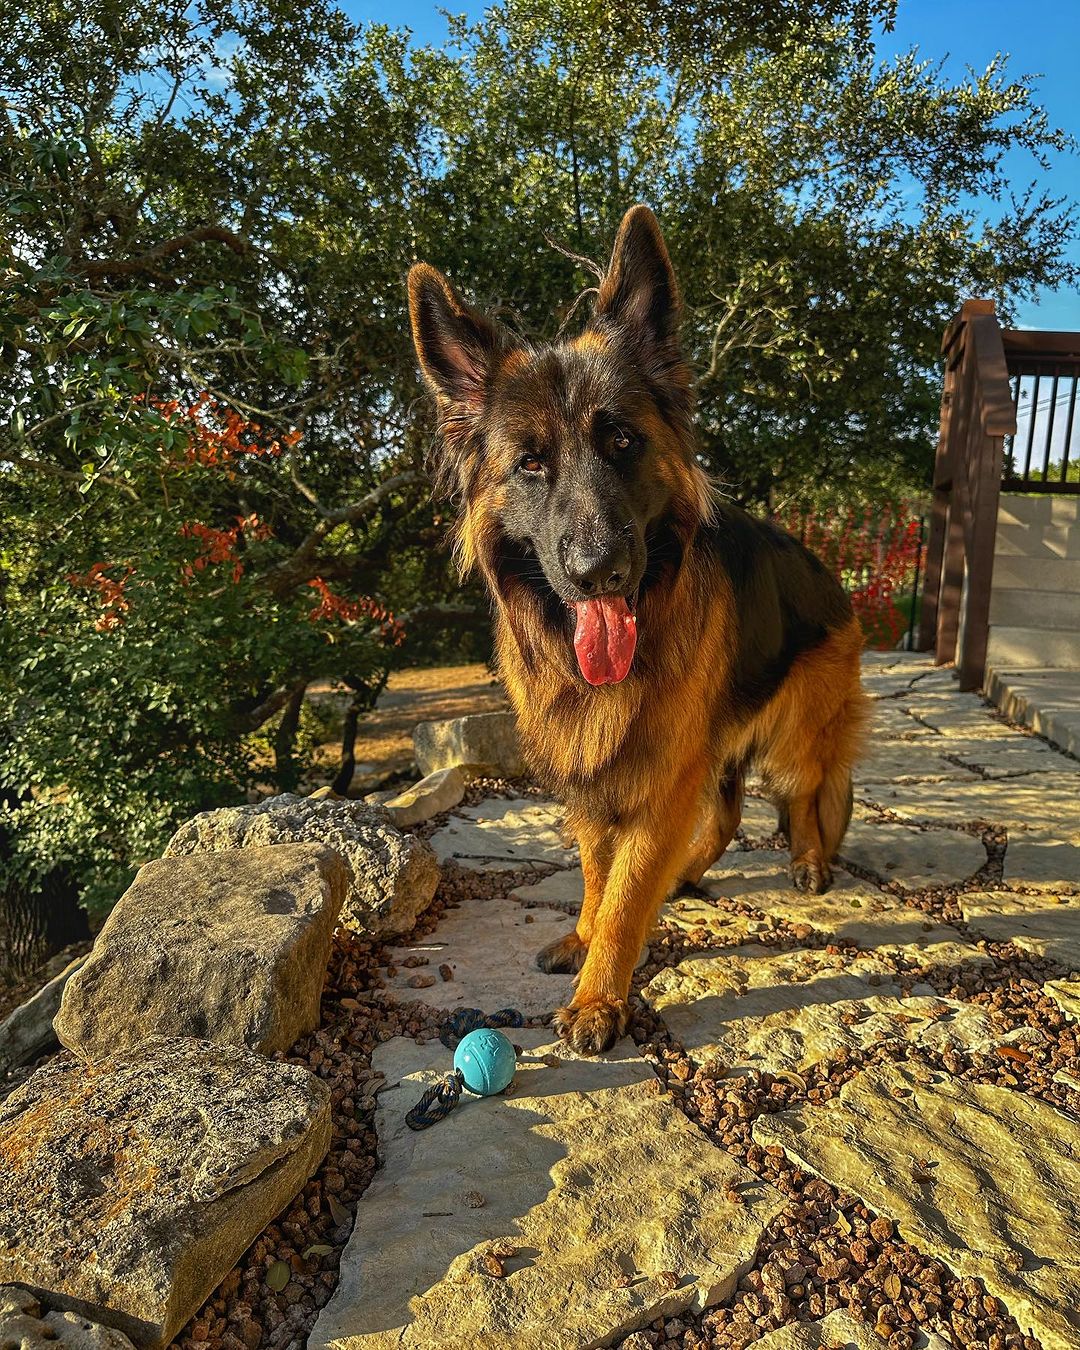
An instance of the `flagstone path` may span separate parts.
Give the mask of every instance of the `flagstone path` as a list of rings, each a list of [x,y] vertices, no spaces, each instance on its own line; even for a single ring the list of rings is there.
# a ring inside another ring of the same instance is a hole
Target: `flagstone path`
[[[479,879],[430,931],[387,952],[390,997],[430,1009],[520,1007],[531,1026],[509,1033],[522,1049],[516,1083],[497,1099],[466,1098],[447,1119],[420,1135],[404,1127],[404,1113],[451,1062],[439,1041],[393,1037],[375,1052],[381,1170],[359,1202],[337,1289],[308,1340],[313,1349],[379,1347],[685,1347],[860,1347],[869,1350],[986,1346],[993,1350],[1075,1350],[1080,1344],[1080,953],[1080,763],[1005,721],[918,655],[868,655],[864,675],[876,715],[833,890],[807,897],[788,886],[772,805],[752,795],[737,842],[697,888],[669,899],[635,982],[633,1034],[597,1060],[574,1057],[545,1026],[568,984],[533,968],[532,954],[571,925],[582,894],[579,860],[561,839],[559,808],[537,797],[495,798],[451,812],[427,833],[441,861]]]

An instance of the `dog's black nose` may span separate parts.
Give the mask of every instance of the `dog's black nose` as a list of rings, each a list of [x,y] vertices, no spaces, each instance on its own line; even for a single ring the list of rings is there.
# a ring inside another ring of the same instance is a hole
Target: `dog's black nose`
[[[568,581],[586,595],[616,593],[620,591],[628,578],[631,564],[629,550],[626,544],[621,540],[609,547],[598,549],[578,544],[569,536],[564,540],[563,563]]]

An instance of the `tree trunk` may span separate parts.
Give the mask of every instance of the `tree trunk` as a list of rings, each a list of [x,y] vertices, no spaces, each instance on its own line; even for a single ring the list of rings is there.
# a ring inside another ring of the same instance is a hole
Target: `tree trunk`
[[[27,972],[70,944],[86,940],[90,935],[86,913],[79,905],[79,891],[65,868],[56,866],[39,878],[29,881],[15,874],[9,866],[12,850],[9,830],[0,825],[0,970],[19,975]],[[18,806],[21,797],[12,789],[0,789],[0,804],[10,807]]]
[[[300,682],[293,689],[284,707],[274,740],[275,766],[275,781],[280,791],[289,792],[295,789],[299,781],[299,768],[295,754],[296,737],[306,690],[306,682]]]
[[[374,706],[386,685],[390,669],[384,669],[375,684],[370,685],[352,676],[342,677],[344,683],[355,692],[347,707],[342,732],[342,746],[338,772],[331,786],[333,791],[340,796],[346,796],[355,772],[355,744],[360,716]]]
[[[61,868],[48,873],[37,885],[30,886],[11,878],[0,892],[0,970],[6,968],[12,974],[24,974],[70,944],[87,940],[90,934],[86,912],[78,905],[78,890]]]

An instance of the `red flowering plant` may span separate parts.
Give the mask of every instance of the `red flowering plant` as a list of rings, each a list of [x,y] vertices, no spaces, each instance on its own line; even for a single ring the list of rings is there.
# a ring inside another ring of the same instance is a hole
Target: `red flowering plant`
[[[911,602],[920,550],[921,528],[917,504],[905,500],[890,506],[808,509],[790,508],[781,515],[779,523],[815,553],[844,585],[871,649],[894,649],[900,644],[910,622]]]
[[[258,784],[294,788],[303,766],[288,721],[312,680],[341,680],[353,691],[380,689],[405,640],[405,627],[380,593],[393,543],[407,526],[395,480],[359,483],[357,506],[332,512],[298,487],[302,437],[296,429],[280,431],[205,394],[189,401],[133,398],[128,417],[130,441],[75,499],[79,528],[39,538],[33,570],[13,559],[6,593],[24,615],[10,639],[12,679],[1,690],[8,721],[22,730],[6,761],[6,770],[32,786],[7,813],[22,845],[87,876],[89,903],[119,895],[131,865],[157,855],[178,823],[198,810],[243,799]],[[70,507],[71,489],[57,481],[57,516]]]

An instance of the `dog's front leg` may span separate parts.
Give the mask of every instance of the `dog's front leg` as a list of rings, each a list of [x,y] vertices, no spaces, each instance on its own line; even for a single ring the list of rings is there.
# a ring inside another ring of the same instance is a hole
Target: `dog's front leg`
[[[575,929],[542,949],[535,958],[539,968],[549,973],[576,973],[582,969],[604,893],[612,861],[612,831],[607,825],[598,827],[587,821],[580,821],[574,829],[579,845],[584,885],[583,903]]]
[[[571,1005],[556,1012],[554,1027],[576,1052],[590,1054],[606,1050],[626,1031],[629,1021],[628,997],[634,966],[656,914],[683,862],[695,822],[695,810],[705,772],[692,767],[667,792],[658,794],[637,816],[619,827],[614,836],[611,863],[604,891],[588,937],[588,948]]]

